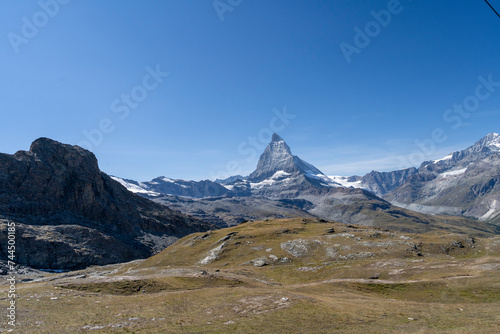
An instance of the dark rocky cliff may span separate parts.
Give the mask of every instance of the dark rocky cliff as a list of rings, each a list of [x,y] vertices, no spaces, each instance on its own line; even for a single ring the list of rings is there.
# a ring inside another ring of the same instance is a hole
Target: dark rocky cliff
[[[0,227],[3,232],[0,238],[0,259],[6,259],[6,221],[16,221],[16,241],[17,263],[38,268],[63,269],[74,269],[96,264],[103,264],[126,261],[149,256],[169,245],[177,238],[190,233],[211,229],[212,225],[201,222],[131,193],[124,187],[99,170],[97,159],[92,153],[77,146],[66,145],[47,138],[41,138],[33,142],[29,151],[20,151],[12,155],[0,154]]]

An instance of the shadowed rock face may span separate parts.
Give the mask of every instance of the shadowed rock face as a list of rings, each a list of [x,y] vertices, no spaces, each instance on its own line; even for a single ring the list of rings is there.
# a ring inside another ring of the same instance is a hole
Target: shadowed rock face
[[[46,138],[41,138],[33,142],[29,151],[20,151],[12,155],[0,154],[0,227],[3,231],[8,220],[16,223],[16,241],[17,263],[39,268],[62,269],[73,269],[95,264],[104,264],[127,261],[149,256],[170,244],[177,238],[196,231],[208,230],[212,226],[181,214],[131,193],[121,185],[99,170],[97,160],[92,153],[77,146],[65,145]],[[0,257],[6,259],[6,235],[5,231],[1,235]]]

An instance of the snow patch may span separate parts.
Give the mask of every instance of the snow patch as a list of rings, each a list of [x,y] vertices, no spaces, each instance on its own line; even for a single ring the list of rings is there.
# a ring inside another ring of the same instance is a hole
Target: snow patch
[[[256,188],[260,188],[274,184],[277,182],[282,180],[291,175],[291,174],[281,170],[277,171],[274,175],[269,178],[257,183],[250,183],[252,189]]]
[[[326,185],[330,187],[338,187],[342,185],[336,182],[331,178],[330,177],[323,174],[321,174],[307,173],[306,176],[308,176],[310,178],[316,179],[321,181]]]
[[[152,196],[158,196],[161,194],[145,189],[146,185],[143,185],[143,187],[139,186],[143,184],[139,183],[139,185],[132,183],[118,177],[112,176],[111,177],[112,179],[118,182],[131,192],[135,193],[139,193],[146,194]]]
[[[450,154],[445,157],[437,160],[432,161],[435,163],[437,163],[441,161],[450,160],[453,156],[453,154]]]
[[[457,176],[463,174],[464,174],[467,169],[467,167],[462,169],[446,172],[439,174],[443,177],[453,176]]]
[[[349,181],[349,178],[351,177],[341,176],[328,176],[332,181],[337,183],[339,184],[343,187],[350,188],[350,187],[357,188],[362,188],[362,180],[354,181]]]
[[[162,181],[171,183],[175,183],[175,180],[165,177],[164,177],[160,179],[162,180]]]
[[[482,216],[481,215],[480,220],[486,220],[490,218],[498,211],[497,208],[497,200],[493,200],[492,205],[491,203],[489,211]]]

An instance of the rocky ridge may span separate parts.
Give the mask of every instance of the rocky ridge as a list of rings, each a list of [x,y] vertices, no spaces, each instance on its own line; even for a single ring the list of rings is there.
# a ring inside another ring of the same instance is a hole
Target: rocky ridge
[[[5,232],[8,222],[16,223],[16,263],[36,268],[53,269],[74,269],[96,264],[104,264],[127,261],[138,258],[145,258],[164,248],[179,238],[192,232],[208,230],[212,225],[201,222],[134,194],[99,170],[97,160],[92,153],[77,146],[66,145],[47,138],[40,138],[33,142],[29,151],[20,151],[12,155],[0,153],[0,229]],[[7,257],[6,241],[7,233],[1,233],[0,242],[0,255],[3,260]]]

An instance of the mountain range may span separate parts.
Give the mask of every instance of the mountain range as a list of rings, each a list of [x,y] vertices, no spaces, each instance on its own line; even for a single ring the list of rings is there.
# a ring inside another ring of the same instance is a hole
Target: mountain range
[[[314,218],[382,228],[405,232],[423,232],[441,230],[478,236],[487,236],[500,233],[498,204],[499,198],[498,183],[500,159],[500,136],[492,133],[465,150],[453,153],[439,160],[424,162],[420,167],[390,172],[372,172],[362,177],[329,177],[311,164],[294,155],[285,141],[276,133],[260,158],[255,171],[246,177],[235,176],[225,180],[188,181],[159,177],[147,182],[139,182],[108,175],[100,171],[94,154],[77,146],[66,145],[47,138],[36,139],[28,151],[20,151],[12,155],[0,153],[0,229],[4,232],[0,236],[0,262],[8,258],[6,226],[15,222],[16,234],[17,263],[35,268],[50,269],[77,269],[89,266],[128,261],[149,256],[158,252],[187,234],[236,225],[248,221],[282,218]]]
[[[496,133],[490,133],[471,146],[461,151],[454,152],[441,159],[423,162],[418,169],[413,168],[388,172],[379,172],[373,171],[362,177],[356,176],[348,178],[332,177],[336,181],[348,186],[366,189],[398,206],[424,213],[458,215],[496,223],[500,222],[500,183],[500,135]]]
[[[446,211],[418,210],[414,208],[415,199],[428,199],[425,194],[420,196],[414,191],[409,193],[415,194],[407,199],[405,191],[409,186],[418,189],[425,183],[437,178],[438,174],[447,179],[457,177],[466,164],[495,158],[491,149],[498,138],[497,134],[491,134],[484,138],[465,154],[458,152],[454,153],[455,158],[423,163],[420,168],[412,168],[390,172],[371,172],[364,176],[340,177],[329,177],[309,163],[292,154],[291,149],[281,137],[274,133],[270,143],[262,154],[255,170],[248,177],[232,177],[226,180],[196,182],[158,178],[150,182],[139,183],[114,177],[130,190],[157,202],[174,208],[189,215],[223,226],[232,226],[246,220],[269,218],[290,218],[299,215],[306,215],[348,223],[385,227],[402,230],[417,230],[422,231],[443,227],[444,223],[453,226],[459,225],[484,230],[490,230],[495,228],[476,219],[487,216],[475,206],[474,209],[480,213],[480,217],[466,214],[467,210]],[[481,164],[483,173],[473,180],[468,188],[495,173],[488,169],[488,165]],[[484,187],[478,186],[483,189],[482,194],[487,202],[490,198],[490,194]],[[436,164],[443,167],[437,171],[431,167]],[[458,205],[466,206],[466,201],[456,201]],[[185,195],[189,192],[196,192],[197,196]],[[448,181],[447,186],[452,189],[454,184]],[[472,196],[473,201],[482,202]],[[434,214],[445,214],[448,216],[439,216]],[[436,174],[433,179],[430,171]],[[449,215],[461,216],[460,219]],[[203,189],[212,189],[209,193]],[[424,207],[420,203],[417,208]]]

